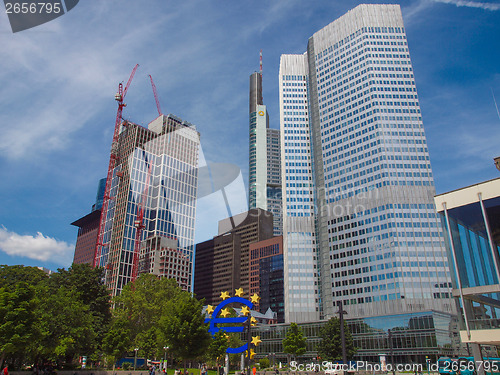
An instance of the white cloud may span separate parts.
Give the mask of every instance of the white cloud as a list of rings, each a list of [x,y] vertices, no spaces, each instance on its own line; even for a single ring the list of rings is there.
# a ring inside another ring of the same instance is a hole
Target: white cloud
[[[3,225],[0,229],[0,250],[11,256],[18,256],[25,257],[45,262],[49,261],[58,264],[66,266],[71,263],[72,257],[74,250],[74,246],[62,241],[46,236],[39,232],[35,236],[29,235],[21,235],[7,230]]]
[[[402,6],[402,10],[404,22],[406,27],[412,24],[421,22],[422,18],[421,13],[426,12],[433,4],[433,0],[422,0],[415,2],[410,2],[409,4]]]
[[[500,4],[484,2],[480,2],[464,0],[434,0],[435,2],[439,2],[454,5],[458,7],[467,7],[478,8],[493,11],[500,10]]]

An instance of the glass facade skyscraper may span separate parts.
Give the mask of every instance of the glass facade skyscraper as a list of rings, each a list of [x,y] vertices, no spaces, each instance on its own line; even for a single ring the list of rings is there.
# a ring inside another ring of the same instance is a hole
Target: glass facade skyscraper
[[[255,293],[260,296],[260,301],[254,304],[254,308],[264,314],[269,308],[276,314],[278,323],[284,323],[284,299],[283,276],[283,236],[274,236],[272,238],[249,244],[250,258],[250,272],[249,295],[253,295]]]
[[[280,133],[278,129],[269,128],[269,115],[266,107],[263,103],[262,92],[262,72],[254,72],[250,77],[249,114],[249,209],[260,208],[269,211],[273,213],[273,231],[275,235],[281,235],[282,231],[281,167],[280,148]]]
[[[119,294],[122,289],[132,278],[139,212],[143,210],[143,228],[140,240],[143,247],[141,258],[143,262],[141,269],[145,272],[157,269],[160,276],[176,278],[181,287],[191,291],[192,283],[192,270],[194,251],[194,230],[198,174],[199,134],[193,125],[172,115],[161,115],[146,128],[129,122],[123,123],[119,139],[119,161],[113,171],[111,184],[110,199],[107,212],[102,212],[106,217],[102,250],[96,264],[106,268],[106,285],[113,295]],[[185,271],[172,273],[168,263],[169,253],[173,262]],[[143,263],[145,259],[156,259],[161,262],[161,267]]]
[[[360,5],[313,35],[309,40],[306,53],[299,55],[282,55],[279,74],[283,185],[284,243],[286,321],[310,321],[333,316],[340,300],[351,317],[422,311],[429,309],[453,313],[454,307],[450,300],[450,278],[441,225],[435,212],[433,198],[435,192],[429,156],[401,12],[398,5]]]

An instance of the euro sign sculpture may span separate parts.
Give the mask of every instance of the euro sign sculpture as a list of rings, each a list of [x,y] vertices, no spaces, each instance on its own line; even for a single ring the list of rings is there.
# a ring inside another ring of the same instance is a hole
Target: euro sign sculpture
[[[249,319],[251,319],[251,315],[240,317],[230,317],[226,318],[224,317],[220,318],[218,316],[222,309],[231,304],[237,303],[245,305],[251,310],[253,306],[253,303],[245,298],[237,297],[232,297],[225,300],[216,307],[212,314],[212,318],[205,319],[205,323],[210,323],[209,329],[208,331],[214,336],[218,331],[223,330],[226,332],[244,332],[244,324]],[[247,343],[237,348],[227,348],[226,352],[230,354],[241,353],[248,350],[248,343]],[[225,326],[221,328],[216,325],[219,324],[228,324],[230,323],[236,324],[233,326]]]

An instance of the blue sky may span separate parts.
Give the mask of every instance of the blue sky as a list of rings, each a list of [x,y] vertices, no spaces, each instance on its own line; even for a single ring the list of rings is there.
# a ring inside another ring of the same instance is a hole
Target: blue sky
[[[246,184],[248,173],[248,76],[259,67],[259,49],[263,50],[264,101],[270,113],[271,127],[279,128],[278,95],[279,55],[286,53],[303,53],[311,35],[360,3],[356,1],[306,0],[224,1],[212,0],[160,1],[86,0],[62,17],[32,29],[12,34],[5,11],[0,6],[0,200],[0,264],[20,264],[42,266],[54,269],[71,265],[77,229],[69,224],[89,212],[94,199],[99,178],[106,175],[110,146],[116,113],[115,93],[119,82],[126,81],[135,63],[141,64],[127,95],[124,117],[144,126],[158,115],[147,74],[153,75],[164,113],[172,113],[196,125],[200,133],[205,157],[211,162],[230,162],[240,167]],[[500,176],[491,159],[500,155],[500,119],[493,98],[500,102],[500,1],[452,0],[404,0],[402,8],[436,185],[439,193]],[[197,242],[217,233],[217,217],[207,205],[198,210]]]

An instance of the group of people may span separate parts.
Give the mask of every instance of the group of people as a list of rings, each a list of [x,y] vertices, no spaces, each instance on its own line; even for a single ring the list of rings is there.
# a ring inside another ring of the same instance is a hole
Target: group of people
[[[152,365],[149,370],[149,375],[155,375],[156,371],[157,370],[156,365]],[[161,375],[161,373],[166,374],[166,368],[164,367],[159,369],[160,373]]]

